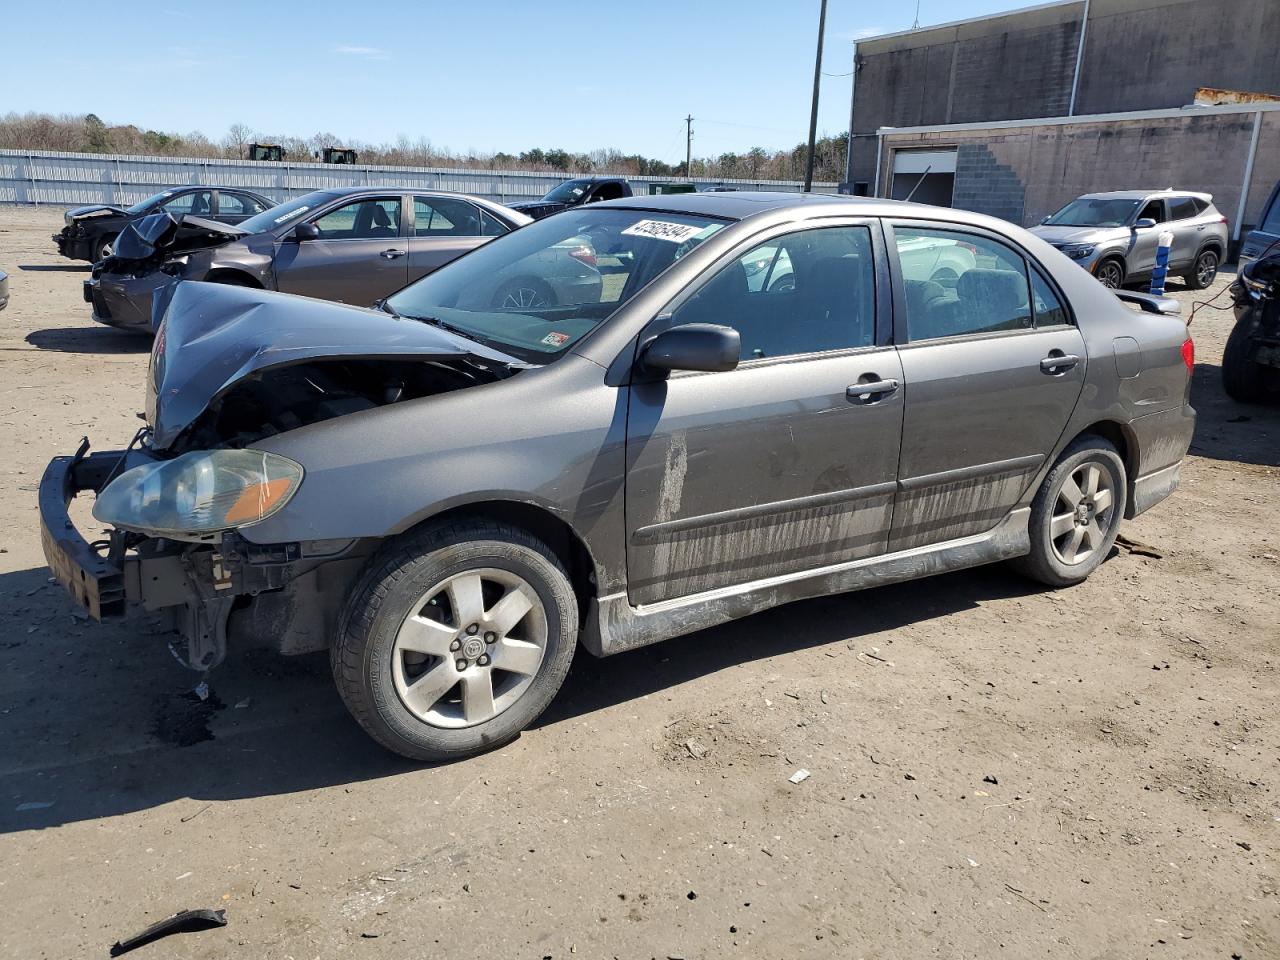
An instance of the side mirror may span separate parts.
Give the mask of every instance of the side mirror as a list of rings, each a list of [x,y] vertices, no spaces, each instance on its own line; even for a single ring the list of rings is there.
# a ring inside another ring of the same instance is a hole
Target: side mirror
[[[1140,218],[1134,225],[1135,229],[1146,229],[1156,227],[1158,222],[1151,218]]]
[[[304,242],[318,239],[320,236],[320,229],[313,223],[301,223],[294,228],[289,238],[294,242]]]
[[[690,323],[671,328],[659,334],[644,347],[640,362],[646,371],[665,374],[677,370],[712,372],[722,372],[735,369],[739,362],[741,350],[740,335],[734,328],[716,324]]]

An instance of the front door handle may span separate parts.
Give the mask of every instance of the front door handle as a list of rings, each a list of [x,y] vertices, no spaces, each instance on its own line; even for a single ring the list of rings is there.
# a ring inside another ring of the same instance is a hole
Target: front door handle
[[[1041,372],[1051,375],[1057,375],[1065,373],[1077,365],[1081,361],[1078,356],[1065,354],[1055,350],[1039,362]]]
[[[405,255],[406,251],[392,248],[382,251],[380,255],[383,259],[393,260]]]
[[[896,391],[900,385],[897,379],[882,379],[856,383],[849,385],[846,389],[846,397],[851,400],[867,403],[874,402]]]

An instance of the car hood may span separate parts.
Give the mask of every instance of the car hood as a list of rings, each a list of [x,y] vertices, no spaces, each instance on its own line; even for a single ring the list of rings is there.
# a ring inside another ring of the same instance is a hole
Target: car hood
[[[507,205],[509,208],[532,216],[544,215],[565,209],[570,205],[563,202],[540,200],[514,202]]]
[[[116,272],[120,268],[159,259],[174,253],[220,245],[245,236],[247,232],[234,226],[199,217],[187,215],[177,219],[164,211],[130,222],[116,239],[112,255],[107,264],[108,272]]]
[[[66,221],[104,214],[109,214],[123,216],[127,216],[127,211],[117,206],[111,205],[86,205],[66,210],[63,217]]]
[[[152,448],[165,451],[214,401],[240,382],[273,369],[319,360],[444,360],[467,357],[483,366],[505,367],[521,363],[518,359],[426,323],[396,317],[385,312],[246,287],[183,280],[158,291],[157,314],[162,317],[153,348],[147,380],[146,419],[152,430]]]
[[[1069,243],[1097,243],[1123,236],[1128,232],[1126,228],[1042,225],[1031,227],[1030,232],[1051,244],[1058,245]]]

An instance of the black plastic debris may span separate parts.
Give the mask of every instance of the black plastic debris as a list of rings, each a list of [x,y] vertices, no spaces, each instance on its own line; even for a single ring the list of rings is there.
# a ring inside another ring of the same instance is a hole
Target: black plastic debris
[[[182,911],[169,918],[157,922],[131,938],[117,942],[111,947],[110,956],[117,957],[144,945],[172,934],[186,932],[193,932],[225,926],[227,922],[224,910],[196,909]]]

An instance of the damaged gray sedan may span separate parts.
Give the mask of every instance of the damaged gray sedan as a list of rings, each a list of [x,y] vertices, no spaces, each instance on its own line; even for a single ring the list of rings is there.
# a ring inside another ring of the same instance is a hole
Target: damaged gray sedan
[[[1107,557],[1122,519],[1140,514],[1174,491],[1195,418],[1188,401],[1193,345],[1169,303],[1127,293],[1143,310],[1136,313],[1046,243],[1004,222],[962,211],[852,198],[740,193],[626,199],[561,213],[499,238],[392,296],[376,311],[244,288],[185,282],[167,291],[149,370],[145,427],[128,449],[55,458],[41,481],[42,538],[50,568],[94,618],[124,616],[131,606],[170,611],[192,668],[210,670],[231,650],[267,643],[289,653],[328,650],[338,689],[356,720],[383,746],[409,757],[441,761],[505,743],[536,719],[557,692],[579,645],[599,657],[688,633],[780,604],[1004,560],[1051,588],[1078,584]],[[569,247],[599,275],[569,303],[495,297],[513,277],[535,290]],[[945,285],[905,269],[902,251],[961,244],[974,253]],[[67,517],[71,497],[94,492],[94,517],[111,531],[90,545]],[[784,286],[749,283],[747,265],[786,260],[792,281]]]

